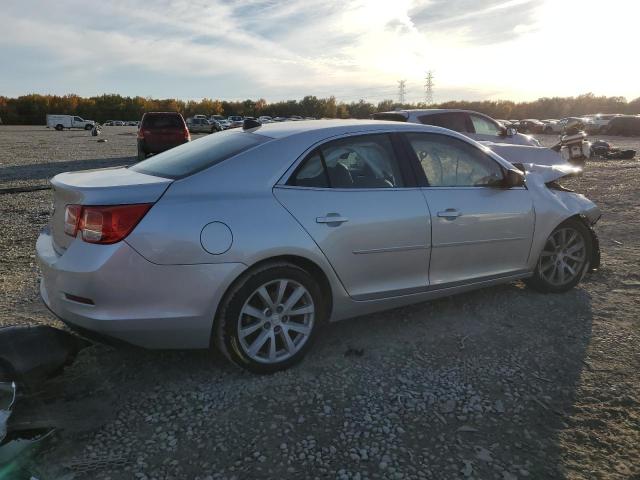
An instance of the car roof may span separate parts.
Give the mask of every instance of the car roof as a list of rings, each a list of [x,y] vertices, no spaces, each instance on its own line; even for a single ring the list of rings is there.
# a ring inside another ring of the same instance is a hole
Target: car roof
[[[455,132],[439,127],[432,126],[413,123],[403,123],[394,121],[374,120],[364,120],[350,119],[346,120],[338,119],[332,119],[330,120],[304,120],[293,122],[288,122],[272,123],[261,126],[253,131],[258,134],[276,139],[305,133],[310,134],[317,133],[319,137],[327,137],[359,132],[391,131],[418,131],[436,133],[441,133],[445,132],[449,134],[460,135]]]
[[[450,113],[470,113],[488,116],[488,115],[476,111],[465,109],[403,109],[399,110],[383,112],[377,112],[383,114],[394,114],[403,113],[408,115],[413,113],[414,114],[427,114]]]

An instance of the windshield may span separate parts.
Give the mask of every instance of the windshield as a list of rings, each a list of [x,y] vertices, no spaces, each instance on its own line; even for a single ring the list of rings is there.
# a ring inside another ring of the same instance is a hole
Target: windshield
[[[267,142],[271,138],[248,132],[229,131],[213,134],[171,149],[129,167],[134,171],[151,175],[174,179],[185,177],[212,166],[262,143]]]

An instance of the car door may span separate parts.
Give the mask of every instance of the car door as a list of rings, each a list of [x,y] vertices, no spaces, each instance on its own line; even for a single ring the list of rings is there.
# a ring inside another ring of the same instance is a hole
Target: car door
[[[505,136],[501,136],[503,129],[498,123],[491,119],[474,113],[469,113],[469,117],[474,131],[468,136],[478,141],[504,142],[508,140]]]
[[[535,216],[532,199],[526,187],[505,188],[501,186],[504,178],[504,169],[499,163],[477,147],[460,139],[445,135],[428,133],[407,133],[405,137],[410,151],[414,153],[418,172],[423,172],[425,184],[422,191],[430,209],[432,244],[429,273],[431,288],[440,288],[506,276],[526,271],[533,233]]]
[[[399,155],[391,134],[371,134],[344,137],[322,144],[307,155],[284,185],[278,185],[274,190],[275,196],[309,234],[325,255],[350,296],[358,301],[415,293],[426,290],[428,285],[428,269],[430,245],[430,218],[424,198],[404,158]]]

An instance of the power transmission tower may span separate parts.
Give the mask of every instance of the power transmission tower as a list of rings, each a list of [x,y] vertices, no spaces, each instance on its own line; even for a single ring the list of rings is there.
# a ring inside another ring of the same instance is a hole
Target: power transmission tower
[[[435,85],[433,80],[434,76],[432,71],[429,69],[425,78],[425,101],[427,105],[433,105],[433,89]]]
[[[406,80],[399,80],[398,83],[398,95],[400,105],[405,103],[406,87]]]

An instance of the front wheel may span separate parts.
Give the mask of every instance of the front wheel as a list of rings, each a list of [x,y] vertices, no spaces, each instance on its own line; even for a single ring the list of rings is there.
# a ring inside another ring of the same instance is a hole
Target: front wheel
[[[533,276],[526,281],[528,285],[541,292],[560,293],[568,291],[577,285],[585,274],[589,267],[593,249],[593,243],[590,233],[587,228],[581,221],[574,219],[569,219],[557,227],[548,238],[542,251],[535,271]]]
[[[94,127],[94,125],[88,124],[86,125],[85,125],[84,129],[87,130],[92,130]]]
[[[299,362],[311,347],[320,323],[324,320],[325,310],[321,290],[315,279],[303,269],[289,263],[273,263],[264,266],[244,276],[227,295],[221,306],[217,320],[216,339],[219,349],[232,361],[243,368],[256,373],[272,373],[289,367]]]

